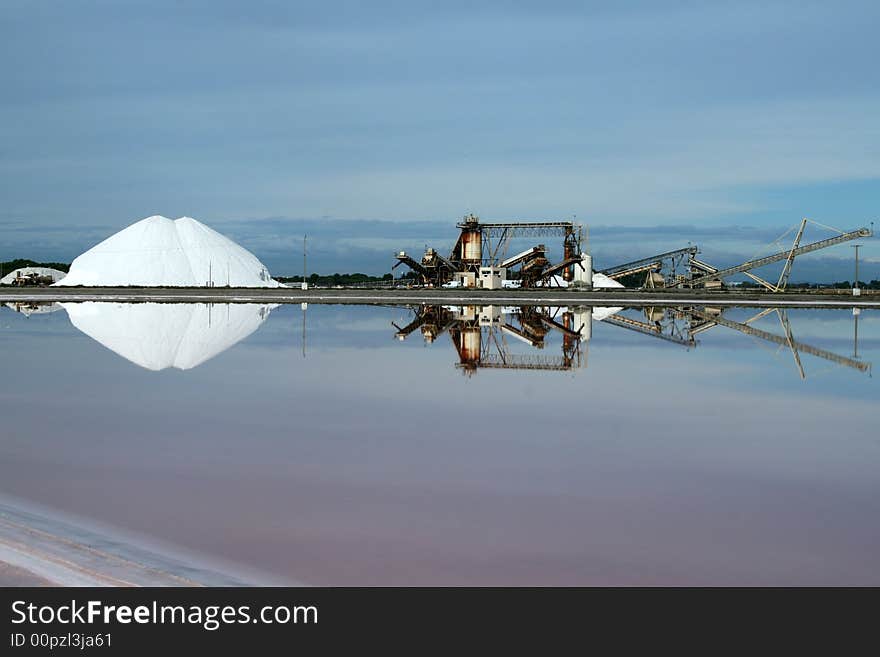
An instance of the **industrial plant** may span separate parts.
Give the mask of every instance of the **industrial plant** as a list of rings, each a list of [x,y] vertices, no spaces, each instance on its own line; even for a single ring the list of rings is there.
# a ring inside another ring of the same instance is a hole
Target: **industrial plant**
[[[490,289],[511,288],[571,287],[582,289],[624,287],[620,280],[637,281],[636,287],[656,289],[671,288],[722,288],[729,277],[742,274],[773,293],[787,289],[795,257],[856,239],[873,236],[872,228],[864,227],[843,231],[806,219],[773,242],[777,249],[774,253],[751,259],[733,266],[717,267],[697,257],[701,250],[695,245],[637,259],[594,271],[587,243],[586,228],[581,224],[567,221],[486,223],[469,213],[457,225],[459,234],[449,255],[445,256],[433,247],[428,247],[419,261],[402,250],[397,253],[394,268],[404,264],[415,272],[423,285],[431,287],[457,287]],[[546,245],[541,242],[508,257],[509,244],[516,238],[554,237],[561,240],[561,258],[552,262]],[[831,237],[802,244],[805,230],[809,224],[834,232]],[[775,281],[768,280],[752,271],[777,262],[783,262],[782,271]],[[792,243],[783,247],[781,241],[794,232]]]
[[[419,275],[423,284],[435,287],[481,287],[487,289],[499,289],[506,287],[576,286],[590,289],[594,284],[591,258],[584,248],[585,233],[582,225],[567,221],[544,222],[486,223],[473,214],[467,214],[458,225],[459,235],[449,255],[445,257],[429,246],[420,260],[416,260],[403,251],[397,253],[394,268],[404,264]],[[508,258],[507,253],[512,239],[528,237],[556,237],[562,240],[562,259],[554,264],[548,258],[548,248],[543,244],[537,244]],[[617,284],[612,287],[623,287]]]

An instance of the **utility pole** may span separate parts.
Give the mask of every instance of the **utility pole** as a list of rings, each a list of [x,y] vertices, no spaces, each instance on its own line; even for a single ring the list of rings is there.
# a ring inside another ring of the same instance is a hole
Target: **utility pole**
[[[302,290],[308,290],[307,273],[306,247],[307,239],[307,235],[304,235],[303,242],[303,279],[301,287]]]
[[[855,277],[852,290],[853,296],[860,296],[861,292],[859,285],[859,249],[862,244],[855,244],[851,246],[855,249]]]

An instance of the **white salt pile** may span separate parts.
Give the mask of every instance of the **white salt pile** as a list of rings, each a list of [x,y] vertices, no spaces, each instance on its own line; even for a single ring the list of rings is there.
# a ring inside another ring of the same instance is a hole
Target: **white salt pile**
[[[74,259],[69,274],[54,285],[63,286],[163,286],[188,287],[224,286],[241,287],[281,287],[280,283],[271,278],[267,269],[255,256],[228,238],[190,217],[184,217],[174,220],[161,216],[150,216],[120,231]]]

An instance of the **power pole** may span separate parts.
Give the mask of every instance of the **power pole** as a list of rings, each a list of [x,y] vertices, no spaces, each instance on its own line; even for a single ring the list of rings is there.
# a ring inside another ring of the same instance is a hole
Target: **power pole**
[[[306,247],[307,239],[307,235],[304,235],[303,242],[303,279],[301,287],[302,290],[308,290],[307,273]]]

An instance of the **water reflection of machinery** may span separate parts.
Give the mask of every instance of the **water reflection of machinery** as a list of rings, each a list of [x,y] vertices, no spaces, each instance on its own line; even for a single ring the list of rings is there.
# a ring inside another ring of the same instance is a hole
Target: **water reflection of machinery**
[[[844,356],[825,349],[801,342],[795,339],[786,309],[777,307],[765,308],[753,316],[743,321],[737,321],[724,316],[725,309],[714,307],[653,307],[631,308],[603,317],[604,322],[687,347],[697,347],[696,336],[717,326],[728,328],[765,342],[790,350],[800,378],[805,379],[806,375],[801,358],[804,353],[836,364],[870,374],[872,364],[858,359],[857,327],[855,335],[853,357]],[[773,312],[777,315],[783,334],[779,335],[752,325]]]
[[[456,366],[471,376],[479,368],[499,369],[567,371],[585,367],[587,359],[585,342],[590,338],[592,316],[590,308],[571,308],[532,306],[513,307],[489,306],[454,306],[424,305],[415,309],[415,318],[404,327],[395,326],[398,339],[402,340],[418,329],[427,343],[431,343],[444,333],[448,333],[460,359]],[[559,353],[516,353],[510,346],[508,338],[519,341],[535,350],[544,350],[549,333],[558,333],[561,337],[561,349]]]
[[[801,359],[801,354],[806,354],[823,359],[837,365],[847,367],[870,374],[873,364],[858,359],[857,313],[855,313],[856,331],[854,341],[854,357],[848,357],[796,340],[793,334],[786,309],[772,307],[764,309],[752,317],[742,322],[732,320],[723,316],[724,310],[702,307],[688,309],[696,323],[691,330],[691,336],[716,326],[721,326],[732,329],[749,336],[775,344],[790,351],[801,379],[805,379],[806,375]],[[776,313],[784,335],[781,336],[751,325],[771,313]]]
[[[871,363],[858,359],[857,328],[853,358],[796,340],[784,308],[766,308],[744,321],[736,321],[724,316],[725,309],[710,307],[682,307],[660,306],[633,308],[610,308],[523,306],[517,307],[423,305],[413,309],[416,317],[404,327],[395,326],[400,341],[419,329],[426,342],[431,343],[447,332],[460,359],[455,366],[470,375],[480,368],[567,371],[585,367],[587,358],[586,341],[590,340],[594,320],[688,348],[695,348],[698,343],[696,336],[719,326],[735,330],[756,339],[774,344],[791,352],[800,377],[807,378],[800,356],[806,354],[862,372],[871,373]],[[513,353],[507,338],[515,339],[535,350],[543,350],[549,334],[561,334],[561,353]],[[784,334],[779,335],[752,325],[773,312],[777,314]]]
[[[604,322],[610,324],[652,337],[682,345],[689,348],[696,346],[694,326],[700,323],[689,310],[684,308],[651,306],[637,309],[628,309],[631,313],[617,312],[603,317]],[[642,315],[635,317],[630,314]]]

